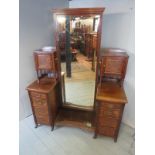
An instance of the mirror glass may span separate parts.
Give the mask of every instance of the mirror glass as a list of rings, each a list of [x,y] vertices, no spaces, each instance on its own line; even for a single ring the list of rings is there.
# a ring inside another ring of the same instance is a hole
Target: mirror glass
[[[57,15],[56,19],[57,23],[57,45],[59,50],[61,63],[62,81],[62,86],[63,100],[65,104],[72,104],[80,106],[93,106],[94,104],[95,81],[95,77],[96,73],[95,72],[96,60],[97,38],[97,34],[100,17],[99,15],[89,16],[67,16]]]

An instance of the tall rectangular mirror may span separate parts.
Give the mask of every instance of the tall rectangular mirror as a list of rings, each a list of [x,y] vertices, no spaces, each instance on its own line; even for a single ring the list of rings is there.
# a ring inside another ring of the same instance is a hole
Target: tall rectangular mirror
[[[96,73],[98,66],[97,62],[98,62],[100,44],[101,36],[101,28],[102,16],[103,8],[92,8],[92,10],[88,9],[72,9],[54,10],[55,15],[56,27],[56,32],[55,36],[56,40],[56,46],[59,57],[61,77],[61,89],[62,99],[63,105],[69,106],[90,107],[94,107],[94,99],[96,87]]]

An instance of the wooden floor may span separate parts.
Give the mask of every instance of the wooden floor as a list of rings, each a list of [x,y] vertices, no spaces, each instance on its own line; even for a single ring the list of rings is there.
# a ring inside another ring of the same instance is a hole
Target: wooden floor
[[[93,133],[91,132],[87,132],[80,129],[68,127],[55,127],[55,129],[52,133],[50,127],[45,125],[39,126],[36,130],[34,127],[33,117],[31,116],[21,121],[20,122],[20,147],[19,145],[20,151],[19,155],[134,155],[134,130],[126,125],[122,124],[120,130],[117,143],[114,143],[112,138],[111,138],[100,136],[96,139],[93,139]]]

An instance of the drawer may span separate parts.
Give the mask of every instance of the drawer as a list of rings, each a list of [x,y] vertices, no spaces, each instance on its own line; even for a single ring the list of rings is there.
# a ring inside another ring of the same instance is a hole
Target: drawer
[[[39,93],[35,92],[31,92],[31,94],[32,98],[36,98],[37,100],[37,98],[42,99],[46,99],[46,95],[44,94]]]
[[[34,111],[34,113],[36,117],[38,125],[39,124],[45,124],[49,125],[50,124],[50,120],[48,112],[48,109],[46,108],[36,108],[35,106]]]
[[[40,124],[45,124],[50,125],[50,121],[48,117],[44,117],[41,116],[36,118],[37,119],[37,123]]]
[[[99,127],[98,130],[99,133],[105,135],[105,136],[109,136],[113,137],[115,134],[116,129],[111,127]]]
[[[35,107],[47,107],[47,101],[45,100],[40,100],[42,99],[36,100],[37,99],[32,99],[32,105]]]
[[[34,92],[32,92],[30,93],[32,97],[40,98],[40,93]]]
[[[46,117],[50,116],[48,115],[48,111],[47,107],[42,108],[44,107],[40,108],[35,107],[34,110],[36,117],[40,117],[41,116]]]
[[[46,95],[45,94],[33,93],[31,95],[32,100],[32,104],[35,108],[37,106],[42,107],[47,106],[47,102]]]
[[[118,124],[118,120],[111,118],[107,118],[99,117],[98,124],[100,127],[105,126],[110,127],[117,128]]]
[[[100,102],[99,104],[99,108],[102,109],[103,108],[108,110],[115,109],[122,109],[122,105],[121,104],[117,104],[109,103]]]
[[[121,110],[119,109],[111,109],[101,108],[99,111],[98,115],[100,116],[98,117],[104,117],[102,118],[106,117],[109,117],[117,119],[120,119],[121,114]]]

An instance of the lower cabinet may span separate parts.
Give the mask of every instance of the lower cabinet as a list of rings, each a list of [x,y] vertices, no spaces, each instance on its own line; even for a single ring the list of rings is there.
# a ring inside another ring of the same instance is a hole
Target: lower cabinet
[[[98,101],[96,105],[96,126],[94,138],[98,137],[97,136],[97,134],[99,134],[107,136],[113,137],[115,142],[117,141],[117,139],[119,131],[121,121],[123,113],[124,108],[124,104],[114,103],[108,103],[100,101]]]
[[[51,83],[47,85],[38,83],[37,80],[27,87],[27,89],[29,94],[29,98],[30,98],[32,110],[33,111],[34,121],[37,128],[38,124],[43,124],[50,125],[52,128],[53,131],[54,127],[54,121],[56,116],[57,110],[57,105],[56,88],[56,82],[51,82]]]

